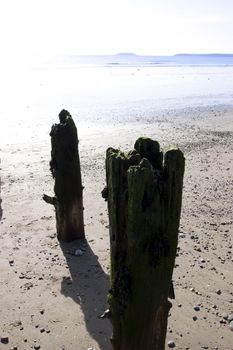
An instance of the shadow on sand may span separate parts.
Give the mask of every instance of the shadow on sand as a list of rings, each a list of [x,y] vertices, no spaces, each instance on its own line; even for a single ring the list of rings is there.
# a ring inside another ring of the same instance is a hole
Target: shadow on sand
[[[67,297],[70,297],[81,306],[83,312],[87,330],[91,336],[93,338],[98,342],[100,349],[107,350],[112,349],[110,342],[111,333],[112,333],[110,322],[108,319],[101,319],[99,316],[104,312],[107,307],[107,295],[109,288],[109,277],[103,270],[98,260],[98,258],[93,252],[89,245],[85,242],[75,241],[76,242],[68,243],[60,242],[60,245],[67,262],[70,271],[71,279],[64,278],[61,284],[61,293]],[[74,253],[77,249],[81,249],[85,250],[83,256],[75,256]]]

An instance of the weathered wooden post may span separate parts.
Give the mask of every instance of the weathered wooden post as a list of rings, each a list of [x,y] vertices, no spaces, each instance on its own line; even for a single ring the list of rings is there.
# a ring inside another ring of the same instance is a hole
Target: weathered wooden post
[[[106,158],[107,194],[110,228],[111,266],[110,279],[111,287],[108,298],[111,319],[113,327],[112,343],[114,350],[164,350],[168,314],[171,304],[168,299],[172,281],[172,276],[176,254],[181,207],[184,166],[184,156],[178,148],[174,147],[165,153],[164,158],[158,143],[148,138],[139,138],[135,144],[135,150],[127,154],[111,148],[107,149]]]
[[[50,167],[55,183],[54,187],[55,197],[50,197],[46,195],[43,197],[45,201],[55,206],[56,216],[57,235],[59,240],[66,241],[71,241],[77,239],[81,239],[85,237],[84,231],[83,212],[83,189],[81,179],[80,162],[79,158],[77,130],[74,122],[69,112],[63,109],[59,114],[60,123],[53,125],[50,133],[51,139],[51,156]]]

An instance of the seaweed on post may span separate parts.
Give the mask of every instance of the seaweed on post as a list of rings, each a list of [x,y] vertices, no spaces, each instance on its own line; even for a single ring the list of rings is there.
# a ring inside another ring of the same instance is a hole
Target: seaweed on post
[[[113,331],[112,342],[114,350],[163,350],[165,346],[168,313],[172,303],[168,300],[171,290],[172,276],[176,255],[181,207],[184,166],[185,161],[182,152],[177,148],[171,149],[163,156],[158,143],[148,138],[141,138],[136,141],[134,150],[127,154],[111,148],[107,149],[106,156],[107,197],[110,227],[110,243],[111,265],[110,278],[111,288],[109,292],[108,299]]]

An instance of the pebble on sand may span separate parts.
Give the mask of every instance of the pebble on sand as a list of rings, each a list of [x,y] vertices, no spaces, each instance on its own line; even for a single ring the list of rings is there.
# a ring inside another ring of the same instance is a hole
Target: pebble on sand
[[[175,348],[175,346],[176,346],[174,341],[172,339],[170,342],[169,340],[167,344],[169,348]]]
[[[83,255],[83,251],[79,249],[75,250],[74,254],[75,256],[79,256]]]
[[[200,311],[200,308],[198,305],[194,306],[193,310],[194,309],[196,311]]]
[[[1,343],[6,344],[8,344],[9,340],[8,336],[4,336],[6,335],[0,337],[0,339]]]

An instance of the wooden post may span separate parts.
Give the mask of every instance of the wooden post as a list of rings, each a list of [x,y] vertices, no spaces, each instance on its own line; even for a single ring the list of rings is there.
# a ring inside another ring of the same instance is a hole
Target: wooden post
[[[172,276],[176,254],[181,207],[184,166],[184,157],[181,151],[175,146],[165,153],[164,159],[158,143],[148,138],[139,138],[135,144],[135,150],[127,154],[111,148],[107,149],[106,158],[107,193],[110,228],[111,267],[110,278],[111,287],[108,298],[111,319],[113,327],[112,343],[114,350],[164,350],[168,315],[171,304],[168,299],[172,281]]]
[[[50,167],[55,183],[54,187],[55,197],[51,197],[44,195],[44,200],[49,203],[55,205],[56,217],[57,235],[59,240],[66,241],[71,241],[77,239],[81,239],[85,238],[83,216],[83,199],[82,195],[83,189],[81,179],[80,162],[79,158],[77,130],[74,122],[68,111],[62,110],[59,115],[60,123],[53,125],[50,133],[51,139],[51,156]]]

